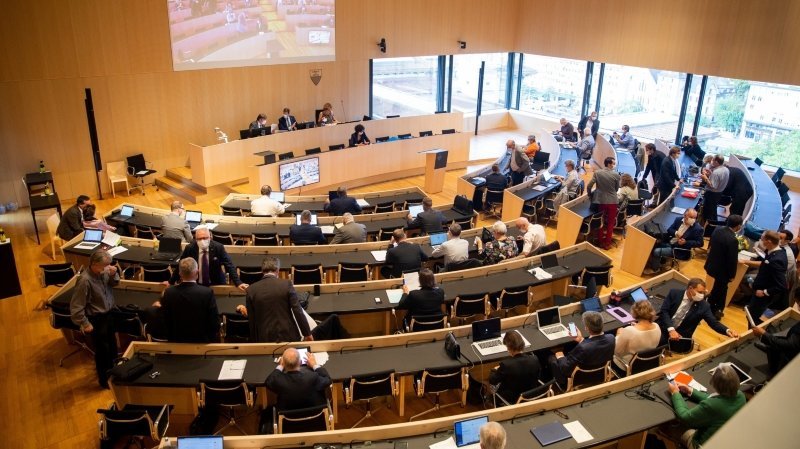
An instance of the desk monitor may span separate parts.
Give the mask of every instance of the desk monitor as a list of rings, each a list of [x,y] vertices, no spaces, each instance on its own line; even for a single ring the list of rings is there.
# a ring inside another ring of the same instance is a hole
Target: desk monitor
[[[378,143],[386,142],[389,140],[389,136],[381,136],[383,137],[378,137],[375,139],[377,144]]]
[[[292,158],[294,157],[293,152],[288,152],[286,153],[282,153],[278,155],[278,160],[281,161],[287,160]]]
[[[186,437],[178,437],[177,442],[177,449],[223,449],[223,436],[188,436]]]
[[[480,439],[480,428],[488,422],[488,416],[482,416],[474,418],[454,422],[454,439],[457,447],[462,447],[473,444],[479,443]]]
[[[317,214],[311,214],[311,219],[310,224],[315,225],[319,224],[318,223],[317,218]],[[301,214],[297,214],[296,217],[296,225],[300,225],[301,223]]]
[[[442,129],[442,134],[453,134],[455,133],[455,129],[444,129],[443,131]]]
[[[409,212],[412,217],[412,218],[416,218],[419,213],[423,211],[423,206],[421,205],[413,205],[409,207]]]
[[[319,157],[314,157],[305,159],[281,164],[279,167],[280,191],[284,191],[320,182],[319,161]]]
[[[313,121],[309,121],[307,122],[298,122],[297,124],[297,128],[298,130],[309,129],[314,128],[314,123]]]
[[[542,173],[542,179],[544,182],[545,183],[549,183],[552,178],[552,174],[547,170],[542,170],[541,175]]]
[[[398,139],[411,139],[412,137],[413,136],[409,133],[405,133],[407,134],[402,134],[398,135]]]
[[[540,329],[552,325],[561,323],[561,318],[559,308],[558,306],[548,308],[536,310],[537,324]]]
[[[195,211],[187,210],[185,214],[185,218],[188,223],[198,223],[202,222],[202,212],[200,211]]]
[[[420,137],[425,137],[432,136],[433,134],[431,130],[426,130],[428,131],[420,131],[419,136]]]
[[[274,200],[283,203],[285,200],[285,192],[274,191],[270,193],[269,197]]]
[[[337,144],[335,145],[331,145],[329,146],[329,150],[332,151],[340,150],[345,148],[345,145],[343,144]]]
[[[271,133],[271,126],[266,126],[268,127],[261,128],[257,128],[251,129],[250,137],[256,137],[270,135]]]
[[[240,130],[240,139],[246,139],[250,137],[250,129],[243,129],[245,130]]]
[[[134,207],[129,205],[123,205],[120,210],[119,215],[120,217],[129,218],[133,216],[134,211]]]

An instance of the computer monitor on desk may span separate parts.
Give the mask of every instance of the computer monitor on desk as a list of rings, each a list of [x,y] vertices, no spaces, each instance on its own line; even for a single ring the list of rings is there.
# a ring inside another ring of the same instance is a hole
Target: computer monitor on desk
[[[255,128],[250,130],[250,137],[256,137],[270,135],[271,133],[271,128],[272,127],[269,126],[262,128]]]

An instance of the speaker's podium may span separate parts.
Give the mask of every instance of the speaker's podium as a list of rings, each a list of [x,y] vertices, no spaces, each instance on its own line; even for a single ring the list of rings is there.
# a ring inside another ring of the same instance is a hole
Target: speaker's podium
[[[425,192],[430,194],[442,192],[443,188],[448,156],[448,150],[442,149],[433,149],[420,152],[422,154],[426,154],[425,177]]]

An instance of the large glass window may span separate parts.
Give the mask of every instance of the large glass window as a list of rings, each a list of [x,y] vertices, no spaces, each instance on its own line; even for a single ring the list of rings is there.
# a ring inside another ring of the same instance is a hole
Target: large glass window
[[[506,108],[505,99],[506,85],[508,78],[508,53],[493,53],[486,54],[455,55],[453,63],[452,110],[461,111],[467,113],[475,113],[477,109],[477,103],[479,72],[482,60],[486,62],[484,78],[482,111]]]
[[[694,75],[692,78],[686,112],[685,118],[683,123],[682,134],[684,136],[689,136],[693,134],[693,130],[695,119],[697,112],[697,107],[700,95],[700,89],[703,77],[702,75]]]
[[[706,152],[728,154],[733,153],[762,158],[767,164],[796,170],[800,168],[800,86],[786,85],[713,77],[709,77],[706,89],[698,136],[699,143]]]
[[[377,117],[385,117],[389,115],[399,115],[406,116],[413,115],[432,114],[437,110],[436,101],[437,89],[438,57],[425,57],[377,59],[373,61],[373,114]]]
[[[686,74],[661,70],[606,64],[603,81],[601,105],[599,116],[602,130],[618,130],[624,125],[629,125],[632,134],[641,140],[652,140],[656,138],[672,142],[676,134],[685,84]]]
[[[525,54],[523,60],[523,70],[520,105],[520,110],[529,111],[547,116],[556,120],[565,117],[576,124],[579,119],[586,71],[586,62],[574,60],[534,55]]]

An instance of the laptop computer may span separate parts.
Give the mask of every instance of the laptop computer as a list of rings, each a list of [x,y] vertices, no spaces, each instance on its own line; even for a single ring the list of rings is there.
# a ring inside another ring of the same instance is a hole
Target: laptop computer
[[[82,243],[79,244],[74,247],[76,249],[86,250],[90,250],[94,249],[100,245],[103,239],[103,231],[98,229],[85,229]]]
[[[421,205],[414,205],[409,207],[409,214],[410,214],[412,218],[416,218],[419,213],[423,211],[423,206]]]
[[[436,248],[442,244],[447,241],[447,233],[434,233],[429,235],[431,247],[435,249]]]
[[[570,336],[568,330],[562,323],[559,308],[560,307],[556,306],[551,308],[541,309],[536,311],[537,321],[538,328],[543,335],[550,340],[554,340]]]
[[[162,237],[159,241],[159,245],[158,252],[150,257],[152,260],[167,261],[173,261],[179,257],[181,253],[181,239],[174,238]]]
[[[556,254],[549,253],[542,255],[541,259],[542,267],[545,270],[549,273],[553,275],[563,274],[566,270],[566,267],[564,267],[559,264],[558,257]]]
[[[285,201],[285,192],[278,192],[274,191],[270,193],[269,197],[274,200],[279,202],[282,203]]]
[[[630,294],[631,299],[635,302],[638,302],[649,299],[649,297],[642,287],[639,287],[630,292]]]
[[[223,449],[223,436],[219,436],[194,436],[178,437],[177,442],[177,449]]]
[[[197,226],[201,224],[202,220],[202,211],[191,211],[187,210],[185,214],[185,218],[191,230],[194,230]]]
[[[313,214],[312,212],[311,216],[311,220],[310,224],[315,225],[319,224],[318,223],[317,218],[317,214]],[[301,223],[301,216],[302,215],[298,214],[296,216],[296,225],[300,225]]]
[[[472,322],[472,337],[473,341],[472,346],[475,351],[484,356],[498,353],[507,350],[502,343],[501,336],[501,319],[498,317],[484,320],[480,320]]]
[[[480,429],[484,424],[488,423],[488,416],[481,416],[465,420],[457,421],[454,424],[454,433],[453,437],[455,441],[456,447],[467,449],[480,449]]]
[[[553,175],[547,170],[542,170],[541,173],[541,178],[540,183],[543,185],[548,185],[557,182],[554,178],[553,180]]]
[[[603,324],[611,322],[615,320],[615,318],[609,314],[609,313],[602,309],[602,305],[600,301],[599,297],[591,297],[581,301],[582,308],[584,312],[588,311],[592,311],[601,313],[603,320]]]
[[[125,222],[132,218],[134,214],[134,207],[129,205],[123,205],[121,208],[117,218],[119,222],[120,221]]]

